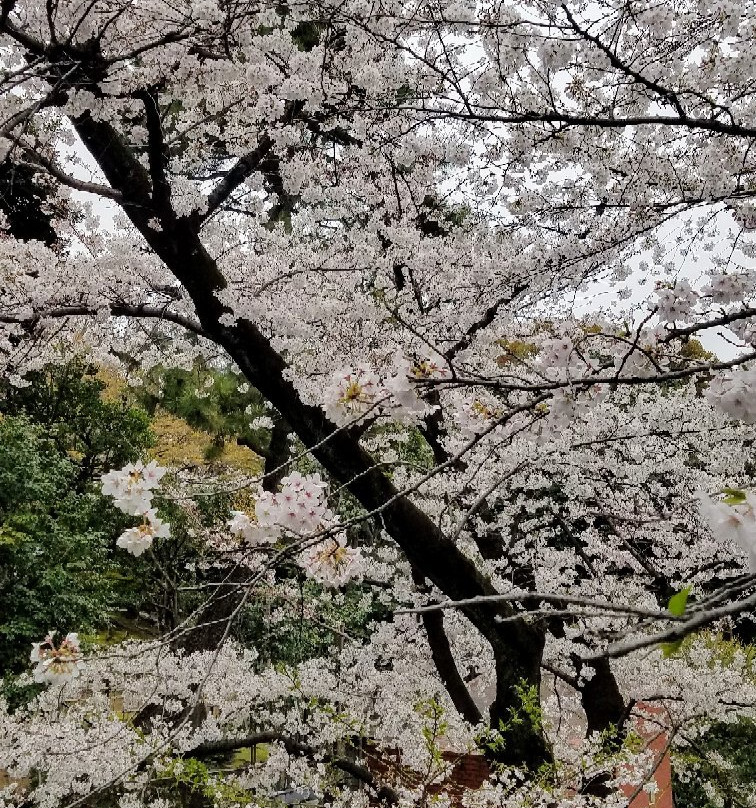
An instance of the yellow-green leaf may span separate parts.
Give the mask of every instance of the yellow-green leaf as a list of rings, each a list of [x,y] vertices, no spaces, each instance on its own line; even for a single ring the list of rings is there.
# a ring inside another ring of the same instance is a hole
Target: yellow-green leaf
[[[662,643],[661,646],[662,651],[665,658],[671,657],[681,649],[684,640],[678,640],[678,641],[667,643]]]
[[[686,587],[679,592],[672,596],[669,600],[667,608],[670,613],[675,617],[679,617],[683,615],[686,608],[689,595],[691,590],[690,587]]]
[[[724,488],[722,492],[726,495],[723,501],[729,505],[739,505],[746,501],[746,493],[740,489]]]

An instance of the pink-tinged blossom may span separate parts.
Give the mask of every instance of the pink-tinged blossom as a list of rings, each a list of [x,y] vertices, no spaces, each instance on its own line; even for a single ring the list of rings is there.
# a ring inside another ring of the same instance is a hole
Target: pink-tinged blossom
[[[501,4],[446,0],[431,4],[386,4],[386,14],[362,13],[369,4],[299,4],[283,16],[275,4],[237,4],[231,21],[218,0],[62,3],[16,0],[2,34],[14,92],[2,94],[4,143],[31,158],[60,157],[58,174],[86,163],[119,215],[102,223],[55,180],[49,202],[61,212],[55,249],[0,233],[0,361],[11,380],[55,357],[59,334],[79,333],[97,358],[137,356],[145,368],[165,363],[235,362],[275,401],[309,451],[324,437],[313,413],[334,370],[343,364],[355,387],[336,381],[328,405],[337,423],[377,416],[410,421],[421,411],[412,369],[391,367],[391,353],[447,352],[460,385],[441,385],[434,455],[450,458],[429,475],[413,430],[375,429],[338,437],[321,456],[335,478],[351,478],[365,512],[376,511],[369,578],[386,583],[364,597],[414,605],[455,594],[485,577],[493,591],[510,591],[513,571],[526,564],[537,590],[657,606],[650,580],[709,582],[723,548],[708,535],[690,543],[697,524],[686,505],[695,486],[721,491],[724,477],[746,486],[754,429],[724,419],[724,410],[752,419],[744,377],[712,382],[709,407],[691,383],[657,384],[658,367],[637,352],[614,370],[648,377],[647,384],[617,385],[599,405],[585,383],[556,392],[543,378],[583,379],[593,362],[604,379],[635,338],[617,330],[618,319],[639,322],[638,310],[616,309],[601,333],[558,322],[598,280],[626,278],[648,251],[642,275],[671,284],[679,270],[693,277],[715,257],[717,269],[747,274],[756,254],[754,237],[728,233],[727,208],[750,230],[756,221],[747,183],[756,170],[756,150],[743,149],[743,129],[754,125],[753,95],[746,91],[756,55],[753,17],[731,0],[651,4],[534,2]],[[444,745],[471,750],[480,734],[459,727],[416,615],[372,625],[369,638],[283,672],[259,663],[225,667],[223,653],[175,656],[168,645],[104,657],[93,680],[91,660],[75,684],[82,697],[63,701],[43,692],[40,718],[8,716],[0,699],[0,759],[31,768],[30,793],[10,797],[43,808],[96,799],[100,788],[122,808],[166,808],[154,775],[164,758],[248,727],[295,737],[317,752],[313,761],[271,743],[269,760],[238,773],[246,790],[264,800],[281,773],[331,794],[334,808],[366,806],[368,794],[333,793],[322,757],[362,726],[379,748],[398,750],[397,768],[428,772],[428,782],[396,784],[400,806],[420,803],[438,774],[417,698],[438,693],[445,706]],[[684,661],[646,652],[613,659],[611,667],[627,704],[658,693],[682,736],[756,701],[753,678],[744,666],[739,693],[735,665],[704,657],[701,637]],[[469,808],[492,805],[584,808],[597,800],[573,787],[615,767],[588,737],[568,775],[558,727],[574,736],[581,694],[563,686],[540,701],[559,770],[546,787],[506,771],[463,798]],[[326,496],[290,479],[277,494],[260,494],[255,521],[298,553],[310,542],[333,554]],[[527,655],[572,678],[575,657],[602,650],[605,640],[654,630],[647,622],[580,611]],[[684,352],[668,322],[714,320],[737,292],[734,280],[713,276],[699,298],[684,284],[653,295],[664,355]],[[481,610],[449,611],[444,618],[458,668],[480,672],[481,689],[497,693],[496,663]],[[137,91],[152,87],[154,106],[169,111],[170,193],[161,194],[163,236],[149,229],[148,162],[150,99]],[[649,106],[648,86],[627,80],[623,62],[677,95],[698,128],[676,126],[663,94]],[[324,31],[313,48],[299,48],[297,25],[322,9],[336,12],[339,46]],[[113,496],[130,514],[150,509],[151,481],[142,473],[140,487],[111,482]],[[453,560],[456,543],[461,564],[435,564],[437,592],[414,585],[403,547],[425,574],[442,546]],[[153,317],[149,331],[111,323],[120,306]],[[271,602],[285,603],[293,580],[270,570]],[[56,319],[72,307],[97,314],[84,328]],[[722,533],[742,534],[747,515],[729,507]],[[112,172],[112,127],[121,155],[137,172]],[[545,138],[537,117],[578,121]],[[525,349],[499,365],[495,344],[503,339]],[[154,719],[137,732],[125,718],[145,705]],[[70,126],[47,126],[51,115],[85,123],[82,143]],[[285,98],[306,98],[310,124],[294,114]],[[731,327],[746,342],[754,340],[754,324],[745,318]],[[68,74],[53,63],[63,49],[81,68]],[[391,515],[412,505],[420,532]],[[685,372],[706,366],[693,354],[679,357]],[[410,88],[421,103],[386,104]],[[277,161],[289,205],[267,169]],[[613,308],[616,285],[593,299]],[[618,126],[590,126],[591,120],[616,114]],[[108,693],[121,692],[125,706],[114,714]],[[507,552],[482,552],[492,536]],[[281,205],[291,209],[284,223],[271,216]],[[563,336],[569,339],[548,349],[543,339]]]
[[[715,406],[722,410],[731,417],[749,424],[756,423],[756,369],[733,371],[719,375],[712,380],[706,393],[706,398]]]
[[[433,409],[419,395],[417,382],[446,377],[448,372],[430,360],[423,360],[419,362],[413,362],[397,352],[394,362],[395,373],[387,379],[384,386],[386,391],[391,397],[386,405],[387,413],[392,419],[402,423],[416,423]]]
[[[716,538],[728,540],[738,544],[748,557],[750,572],[756,573],[756,495],[750,492],[746,493],[745,501],[739,503],[731,504],[719,499],[713,499],[703,492],[699,490],[696,494],[701,516]]]
[[[36,683],[61,683],[79,676],[79,663],[81,659],[80,646],[77,633],[68,633],[56,648],[54,640],[55,632],[50,632],[42,642],[34,643],[30,655],[30,661],[35,664],[33,676]]]
[[[723,305],[741,303],[748,294],[753,291],[753,278],[747,273],[730,273],[718,272],[711,274],[709,283],[701,289],[702,294],[709,297],[713,303]]]
[[[261,492],[255,504],[255,515],[258,526],[273,528],[277,526],[279,521],[279,504],[277,494],[269,492]]]
[[[380,400],[384,399],[387,394],[381,383],[379,376],[366,365],[360,365],[355,368],[339,370],[332,377],[331,382],[324,392],[323,399],[323,407],[330,420],[340,426],[356,419],[374,409]]]
[[[135,465],[135,469],[141,467],[141,473],[144,486],[151,490],[157,487],[167,471],[166,467],[161,467],[153,460],[143,466],[139,460]]]
[[[728,327],[743,343],[750,345],[756,344],[756,319],[749,317],[730,323]]]
[[[166,468],[160,467],[154,460],[145,465],[140,460],[135,463],[129,464],[119,470],[112,470],[102,476],[102,493],[113,498],[116,506],[125,513],[136,516],[143,515],[151,508],[152,492],[159,484],[166,472]]]
[[[327,506],[325,499],[325,484],[318,475],[303,476],[296,472],[282,479],[281,490],[276,493],[261,491],[255,504],[255,515],[257,524],[268,531],[273,538],[284,529],[299,536],[309,535],[333,525],[338,519]]]
[[[549,376],[555,378],[564,378],[568,369],[577,357],[573,341],[568,336],[545,340],[539,352],[539,365],[543,367]]]
[[[227,523],[229,530],[233,535],[237,535],[250,545],[255,545],[265,543],[276,537],[276,531],[262,526],[257,521],[253,521],[245,512],[236,510],[232,512],[232,517]]]
[[[317,475],[303,476],[296,471],[282,479],[281,490],[276,493],[261,491],[255,505],[255,522],[244,512],[235,511],[229,525],[231,531],[255,543],[261,540],[271,541],[283,534],[302,538],[315,535],[338,525],[338,517],[326,504],[326,483]],[[300,563],[310,576],[329,586],[338,586],[361,575],[362,557],[360,551],[349,547],[339,538],[329,537],[305,550],[300,556]]]
[[[304,551],[300,557],[300,564],[313,579],[327,586],[342,586],[349,581],[360,578],[363,573],[363,561],[361,553],[358,549],[348,547],[340,538],[329,538],[324,541],[312,546]]]
[[[157,515],[155,509],[150,509],[144,515],[144,520],[140,525],[130,528],[123,532],[116,542],[117,546],[137,557],[141,555],[152,546],[153,541],[157,538],[168,538],[170,534],[170,525],[162,521]]]
[[[686,280],[681,280],[672,288],[663,287],[656,290],[657,298],[655,305],[660,320],[668,322],[688,321],[692,311],[698,302],[699,296]]]

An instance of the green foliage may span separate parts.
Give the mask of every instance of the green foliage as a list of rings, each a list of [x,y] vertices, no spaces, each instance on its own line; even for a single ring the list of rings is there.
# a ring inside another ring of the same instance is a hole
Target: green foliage
[[[417,428],[409,428],[402,434],[403,440],[397,443],[396,447],[399,459],[403,462],[427,469],[431,469],[434,465],[434,460],[432,450]]]
[[[735,723],[717,722],[696,738],[691,738],[685,746],[677,750],[673,757],[673,791],[675,804],[689,808],[718,808],[723,805],[732,808],[746,808],[753,805],[753,796],[756,791],[756,723],[752,720],[741,716]]]
[[[158,408],[177,416],[194,428],[208,433],[213,439],[212,445],[207,448],[206,453],[219,455],[225,441],[239,439],[263,455],[270,439],[267,429],[252,429],[251,422],[256,418],[267,414],[267,409],[258,391],[248,385],[240,374],[207,368],[199,364],[193,370],[155,368],[148,375],[143,386],[136,391],[137,401],[153,416]]]
[[[396,453],[398,461],[412,466],[416,468],[430,470],[435,464],[432,449],[417,427],[398,426],[394,424],[387,424],[379,423],[372,427],[369,434],[380,438],[383,443]]]
[[[324,24],[313,21],[300,21],[291,32],[292,39],[300,50],[306,52],[310,52],[319,44],[321,36],[324,30]]]
[[[123,400],[118,402],[104,401],[102,395],[105,385],[97,376],[97,368],[77,358],[63,365],[49,365],[42,369],[27,374],[28,387],[18,388],[8,385],[0,389],[0,412],[11,415],[25,414],[29,420],[44,427],[45,433],[53,442],[59,453],[78,465],[77,486],[82,489],[110,468],[118,468],[138,458],[153,442],[146,413],[130,406]]]
[[[691,662],[701,657],[700,645],[704,645],[708,658],[708,666],[712,669],[717,666],[730,667],[736,664],[744,677],[756,683],[756,645],[744,644],[735,639],[727,638],[718,633],[712,632],[690,635],[683,641],[683,648],[688,651]]]
[[[5,671],[18,671],[26,665],[31,642],[41,639],[49,630],[56,629],[64,633],[93,626],[102,622],[112,596],[112,587],[107,575],[110,565],[108,549],[112,541],[114,522],[108,523],[100,495],[77,491],[77,467],[59,452],[55,444],[25,418],[6,418],[0,419],[0,656]]]
[[[424,724],[421,730],[427,751],[434,763],[443,764],[442,751],[438,742],[448,729],[448,723],[444,717],[445,713],[444,708],[437,696],[418,702],[415,706],[415,710],[424,720]]]
[[[213,776],[206,764],[194,757],[169,759],[157,773],[159,780],[159,790],[165,797],[172,792],[177,792],[177,796],[192,795],[202,795],[217,808],[235,805],[246,805],[250,803],[250,793],[226,778]]]
[[[355,584],[348,585],[331,597],[323,597],[324,588],[310,579],[306,579],[296,570],[300,584],[299,597],[293,600],[256,601],[244,610],[236,635],[239,641],[256,648],[261,663],[281,663],[292,665],[317,657],[327,656],[340,646],[343,633],[353,638],[367,640],[369,636],[369,623],[386,618],[388,613],[385,607],[376,600],[368,588]],[[271,623],[271,613],[283,607],[286,617]]]
[[[28,387],[0,387],[0,607],[0,657],[5,674],[27,668],[30,643],[41,639],[48,630],[94,632],[107,627],[113,608],[139,610],[147,598],[154,599],[147,560],[136,559],[115,548],[116,537],[134,521],[113,507],[112,501],[99,492],[99,475],[113,467],[120,467],[140,457],[153,441],[147,415],[121,400],[104,400],[105,385],[97,376],[97,368],[77,358],[63,365],[51,365],[27,375]]]
[[[503,349],[504,353],[496,357],[495,360],[499,366],[505,366],[514,362],[522,362],[532,358],[538,354],[538,347],[533,343],[515,339],[511,340],[504,338],[495,341],[495,344]]]
[[[22,682],[18,677],[7,673],[0,681],[0,695],[5,701],[8,707],[9,712],[13,713],[18,709],[25,706],[41,692],[45,687],[43,684]]]
[[[681,357],[686,360],[711,362],[717,359],[717,355],[710,351],[706,350],[698,339],[694,338],[689,338],[681,345],[680,352]]]
[[[724,502],[727,504],[732,506],[741,504],[747,501],[746,492],[740,489],[724,488],[723,492],[725,495]]]
[[[488,754],[495,758],[499,754],[504,752],[512,741],[512,738],[517,736],[523,728],[530,728],[537,733],[541,733],[543,728],[543,716],[538,687],[522,680],[514,686],[517,704],[509,708],[507,717],[500,719],[497,729],[491,728],[480,735],[477,739],[478,745]]]
[[[667,609],[674,617],[682,617],[686,609],[689,595],[691,590],[690,586],[685,588],[671,596],[668,602]],[[661,647],[664,657],[669,657],[673,656],[680,651],[683,645],[683,640],[681,639],[672,642],[662,643]]]
[[[681,617],[684,613],[686,609],[688,599],[691,589],[690,587],[685,587],[679,592],[675,594],[669,599],[667,609],[674,617]]]

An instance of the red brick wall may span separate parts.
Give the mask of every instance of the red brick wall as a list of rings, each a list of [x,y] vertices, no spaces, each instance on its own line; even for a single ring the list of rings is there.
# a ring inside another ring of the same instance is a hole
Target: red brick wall
[[[621,791],[628,799],[632,798],[627,808],[673,808],[671,761],[668,746],[669,741],[665,720],[666,712],[663,707],[639,703],[636,707],[636,712],[642,712],[647,718],[637,717],[633,723],[634,730],[646,741],[647,747],[655,752],[653,779],[657,786],[656,794],[652,797],[645,791],[629,785],[620,786]],[[477,753],[458,754],[444,751],[443,756],[446,761],[453,764],[452,771],[445,781],[428,788],[429,794],[448,793],[453,806],[461,806],[461,795],[466,791],[479,789],[490,774],[490,768],[484,756]],[[410,787],[418,785],[422,778],[417,772],[399,765],[399,756],[396,750],[374,750],[366,749],[367,766],[379,780],[392,784],[403,784]]]
[[[450,752],[442,752],[443,759],[452,765],[451,772],[443,782],[435,783],[427,789],[429,794],[448,793],[454,806],[461,805],[462,794],[467,791],[479,789],[490,775],[490,767],[482,754],[470,753],[461,754]],[[379,780],[393,785],[402,784],[409,788],[421,784],[422,776],[413,770],[399,765],[399,756],[396,750],[368,750],[366,752],[366,762],[369,769]]]

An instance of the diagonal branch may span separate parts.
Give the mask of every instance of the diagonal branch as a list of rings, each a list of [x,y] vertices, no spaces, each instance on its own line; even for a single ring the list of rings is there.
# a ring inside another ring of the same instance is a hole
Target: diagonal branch
[[[273,145],[272,139],[265,133],[260,137],[257,147],[240,158],[213,190],[208,198],[206,211],[200,219],[200,224],[208,219],[254,171],[258,169]]]
[[[412,563],[449,597],[460,599],[496,593],[495,586],[412,499],[399,491],[372,456],[361,445],[358,438],[330,422],[321,407],[305,402],[291,377],[286,360],[254,321],[236,316],[222,297],[228,281],[198,235],[195,219],[177,215],[168,207],[162,232],[149,227],[154,213],[150,175],[121,135],[110,123],[94,119],[88,112],[73,119],[77,133],[102,170],[109,184],[123,194],[122,208],[144,239],[184,288],[191,299],[204,335],[225,350],[249,381],[277,409],[325,469],[349,489],[367,511],[381,514],[385,528]],[[491,709],[491,719],[497,726],[518,703],[518,688],[523,681],[537,687],[540,681],[540,663],[546,636],[543,625],[529,622],[505,605],[483,607],[474,603],[462,610],[491,644],[497,671],[496,697]],[[500,761],[535,769],[552,756],[540,727],[528,721],[511,729],[510,741],[498,756]],[[510,618],[505,622],[497,621],[496,616]]]
[[[19,111],[6,120],[0,127],[0,137],[8,137],[13,130],[20,124],[26,121],[42,108],[45,99],[44,97],[33,104]]]
[[[444,357],[450,362],[462,350],[468,347],[477,333],[486,328],[493,322],[502,307],[510,303],[524,291],[528,288],[529,283],[523,283],[515,286],[512,292],[509,296],[500,298],[496,301],[485,311],[481,317],[470,326],[465,334],[457,342],[444,352]]]
[[[423,613],[421,616],[430,648],[432,657],[438,673],[455,707],[462,717],[472,725],[478,725],[483,718],[464,681],[459,672],[444,625],[443,615],[441,611]],[[425,579],[421,571],[413,566],[412,576],[415,583],[418,587],[422,587]]]
[[[111,125],[103,121],[95,120],[88,111],[72,120],[77,133],[98,163],[111,187],[121,193],[121,204],[128,209],[130,217],[137,228],[143,233],[150,230],[149,222],[153,215],[150,175],[134,155],[119,132]]]
[[[756,317],[756,308],[748,307],[727,313],[719,317],[689,326],[681,327],[676,326],[670,329],[666,335],[659,342],[666,343],[674,339],[678,339],[686,337],[706,329],[721,326],[726,326],[732,323],[752,317]]]
[[[616,68],[639,84],[645,87],[658,95],[666,102],[671,104],[681,118],[685,118],[686,114],[676,94],[670,90],[649,79],[631,68],[620,60],[612,49],[603,44],[600,39],[579,26],[566,5],[562,4],[562,8],[566,15],[572,29],[580,36],[591,43],[606,55],[612,66]]]
[[[664,631],[649,635],[622,640],[611,644],[605,649],[583,656],[583,661],[590,662],[602,659],[608,659],[624,657],[636,651],[655,646],[664,643],[676,643],[691,634],[725,617],[736,615],[752,610],[756,607],[756,593],[746,598],[717,607],[693,612],[688,619],[677,619],[671,627]]]
[[[7,15],[3,15],[0,19],[0,30],[6,33],[14,40],[28,51],[37,56],[44,56],[46,52],[46,47],[43,42],[33,37],[8,19]]]
[[[122,194],[106,185],[77,179],[67,174],[60,169],[51,161],[37,153],[27,149],[25,155],[29,159],[18,163],[35,172],[43,172],[58,180],[62,184],[75,190],[93,194],[119,202],[123,201]],[[21,141],[16,141],[22,146]]]

